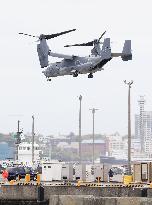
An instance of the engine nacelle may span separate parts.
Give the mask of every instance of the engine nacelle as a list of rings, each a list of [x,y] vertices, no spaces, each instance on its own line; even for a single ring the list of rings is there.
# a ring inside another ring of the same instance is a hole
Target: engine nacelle
[[[38,54],[41,67],[42,68],[49,66],[48,65],[48,60],[49,48],[46,42],[46,39],[42,39],[41,41],[40,39],[40,44],[37,45],[37,50]]]

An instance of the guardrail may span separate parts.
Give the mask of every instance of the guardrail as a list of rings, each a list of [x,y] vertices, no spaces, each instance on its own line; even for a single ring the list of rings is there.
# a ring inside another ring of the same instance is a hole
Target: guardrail
[[[32,181],[30,180],[30,176],[31,175],[27,174],[24,180],[22,179],[7,181],[2,181],[0,182],[0,186],[3,185],[18,185],[22,186],[24,185],[29,186],[27,185],[37,186],[43,184],[41,185],[52,186],[74,186],[79,187],[83,186],[90,187],[120,187],[137,188],[152,188],[152,183],[145,183],[141,182],[135,183],[136,182],[131,182],[127,184],[122,183],[110,182],[109,183],[105,182],[99,182],[99,179],[98,182],[89,182],[78,180],[80,181],[74,182],[69,181],[67,182],[43,182],[40,180],[40,176],[38,173],[36,181]]]

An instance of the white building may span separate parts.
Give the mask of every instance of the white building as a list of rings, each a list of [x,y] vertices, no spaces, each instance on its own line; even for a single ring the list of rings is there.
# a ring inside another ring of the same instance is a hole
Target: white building
[[[22,142],[23,143],[19,144],[18,151],[18,161],[21,163],[31,165],[32,163],[32,143]],[[34,161],[36,162],[40,160],[40,155],[41,151],[38,144],[35,143],[34,146]]]
[[[144,144],[145,152],[150,154],[151,156],[152,152],[152,111],[145,111],[144,114]]]
[[[141,144],[143,144],[143,151],[149,155],[152,155],[152,111],[144,111],[143,116],[143,120],[142,127],[141,129],[140,117],[141,119],[140,115],[136,115],[135,118],[135,137],[141,141]],[[142,142],[141,140],[142,137]]]
[[[63,162],[53,161],[49,161],[51,162],[46,162],[42,164],[42,181],[61,181],[62,171],[62,166]]]
[[[109,152],[109,156],[114,157],[117,159],[126,159],[127,157],[127,151],[125,147],[125,143],[127,143],[123,140],[122,136],[121,136],[118,134],[114,135],[108,136]]]
[[[66,142],[59,142],[57,146],[59,148],[63,150],[66,149],[77,149],[78,151],[79,147],[79,143],[77,142],[71,142],[70,144]]]
[[[140,139],[139,139],[133,138],[135,139],[131,139],[131,144],[132,152],[132,156],[136,155],[140,153],[141,147]]]
[[[108,135],[109,152],[109,156],[114,157],[117,159],[126,159],[127,161],[128,155],[128,139],[127,137],[123,137],[118,134],[115,135],[109,136]],[[138,139],[133,139],[135,138],[131,139],[131,155],[132,157],[140,153],[140,147],[141,149],[140,140]]]
[[[49,143],[51,138],[51,136],[41,136],[43,135],[39,136],[39,142],[45,143]]]
[[[152,156],[152,111],[145,111],[144,107],[145,103],[145,101],[144,96],[140,96],[140,100],[138,101],[139,103],[140,113],[135,115],[135,137],[140,140],[141,148],[141,154],[146,153],[148,157]]]

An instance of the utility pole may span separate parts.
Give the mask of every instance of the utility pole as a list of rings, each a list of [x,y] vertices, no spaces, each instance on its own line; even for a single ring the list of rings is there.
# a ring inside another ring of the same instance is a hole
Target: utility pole
[[[18,119],[17,124],[17,135],[16,148],[16,162],[18,159],[18,149],[20,141],[19,139],[20,137],[20,121]]]
[[[82,97],[80,94],[79,99],[80,103],[79,112],[79,162],[81,165],[82,160],[82,156],[81,143],[81,107]]]
[[[34,134],[35,136],[34,129],[34,116],[32,116],[32,164],[34,164]]]
[[[131,175],[131,109],[130,96],[130,92],[131,86],[133,83],[133,81],[127,82],[125,79],[124,83],[128,86],[128,175]]]
[[[20,122],[18,119],[17,124],[17,133],[15,134],[16,140],[15,145],[16,143],[16,162],[18,159],[18,153],[19,145],[21,142],[21,137],[20,136],[23,132],[23,128],[20,132]]]
[[[51,140],[49,140],[49,161],[51,161],[52,154],[51,153],[52,151]]]
[[[94,134],[95,136],[94,132],[95,118],[95,111],[99,109],[91,108],[93,109],[88,109],[92,111],[93,119],[93,130],[92,134],[93,140],[93,159],[92,160],[94,166]]]

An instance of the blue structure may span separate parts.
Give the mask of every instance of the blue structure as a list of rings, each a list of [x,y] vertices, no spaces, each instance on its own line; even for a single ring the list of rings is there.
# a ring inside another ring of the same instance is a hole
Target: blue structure
[[[5,142],[1,142],[0,145],[0,160],[4,160],[8,158],[13,158],[14,156],[14,148],[13,147],[9,147],[8,145],[9,144]]]

